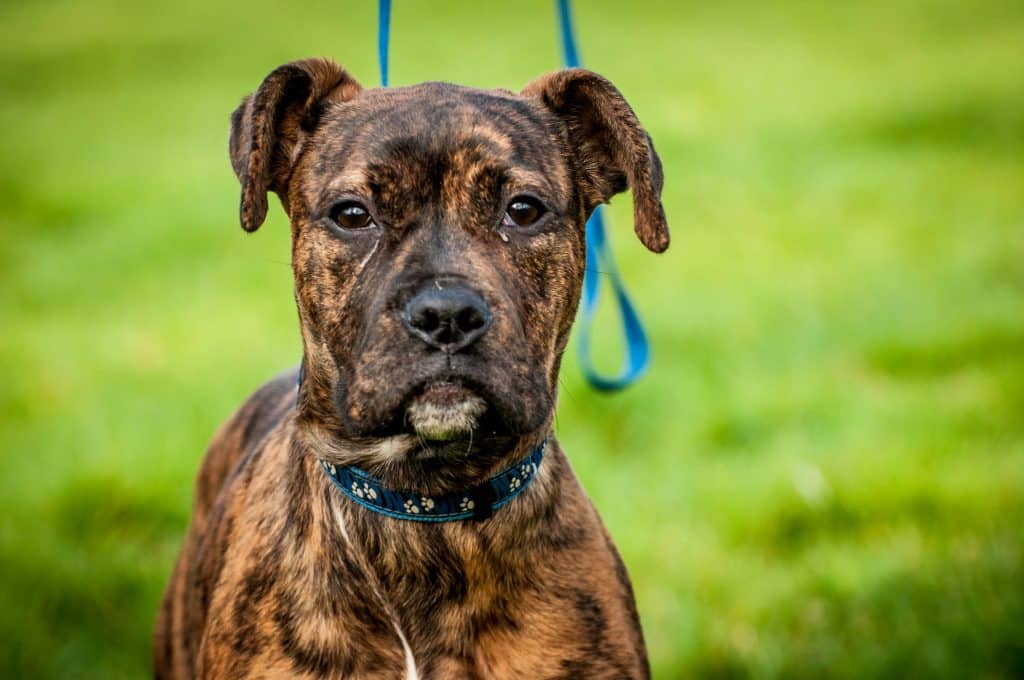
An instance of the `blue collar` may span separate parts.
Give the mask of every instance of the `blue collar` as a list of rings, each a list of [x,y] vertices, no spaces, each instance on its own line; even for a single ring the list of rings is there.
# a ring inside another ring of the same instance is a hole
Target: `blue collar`
[[[443,522],[470,519],[487,519],[497,510],[510,502],[527,488],[535,477],[544,456],[547,439],[527,457],[490,479],[467,490],[436,496],[426,496],[417,493],[387,489],[380,480],[353,466],[339,466],[321,460],[322,468],[342,493],[356,503],[368,509],[392,518],[421,522]]]

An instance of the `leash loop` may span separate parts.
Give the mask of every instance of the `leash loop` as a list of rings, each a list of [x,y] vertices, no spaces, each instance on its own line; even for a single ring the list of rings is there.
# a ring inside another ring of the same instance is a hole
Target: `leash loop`
[[[591,386],[600,391],[615,391],[623,389],[637,380],[648,367],[650,360],[649,342],[641,320],[629,296],[616,266],[612,250],[606,235],[603,206],[597,206],[586,225],[586,265],[582,295],[578,354],[582,372]],[[620,372],[614,376],[603,376],[595,368],[592,357],[592,339],[593,319],[600,297],[599,274],[605,274],[611,286],[620,314],[626,347]],[[570,69],[581,65],[575,37],[569,0],[556,0],[564,64]]]

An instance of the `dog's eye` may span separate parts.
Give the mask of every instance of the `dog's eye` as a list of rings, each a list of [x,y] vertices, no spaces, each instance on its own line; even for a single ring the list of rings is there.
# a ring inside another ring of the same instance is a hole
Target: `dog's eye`
[[[371,226],[373,222],[368,210],[362,205],[355,201],[344,201],[333,207],[330,214],[331,219],[335,221],[342,228],[354,230],[362,229]]]
[[[511,227],[515,226],[524,227],[530,226],[537,222],[545,213],[546,209],[541,202],[534,198],[529,196],[518,196],[513,198],[507,207],[503,220],[503,224]]]

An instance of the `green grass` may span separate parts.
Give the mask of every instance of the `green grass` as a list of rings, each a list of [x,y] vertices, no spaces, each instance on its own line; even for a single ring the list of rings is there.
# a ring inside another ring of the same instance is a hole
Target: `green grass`
[[[658,259],[631,239],[628,197],[611,208],[617,254],[653,337],[654,368],[635,388],[610,398],[585,387],[572,357],[566,360],[557,431],[622,550],[633,577],[656,677],[1019,677],[1024,674],[1024,69],[1024,7],[1018,2],[650,3],[600,1],[578,6],[584,59],[620,86],[652,133],[665,164],[673,247]],[[291,291],[286,222],[278,209],[258,235],[245,236],[237,225],[237,188],[226,158],[227,115],[277,63],[304,56],[331,55],[375,85],[375,7],[369,3],[120,3],[91,0],[0,5],[0,315],[0,447],[0,673],[6,677],[138,677],[147,674],[150,624],[188,518],[193,474],[213,428],[260,382],[297,359],[299,348]],[[550,3],[445,3],[396,2],[392,64],[395,85],[436,78],[481,86],[517,87],[558,63]]]

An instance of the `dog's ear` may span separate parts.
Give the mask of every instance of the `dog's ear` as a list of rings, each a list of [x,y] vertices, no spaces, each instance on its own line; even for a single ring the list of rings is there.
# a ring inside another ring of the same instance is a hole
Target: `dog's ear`
[[[669,246],[669,233],[661,198],[663,182],[662,165],[651,140],[622,94],[611,82],[596,73],[583,69],[568,69],[541,76],[526,86],[520,94],[537,99],[565,123],[570,147],[582,175],[583,193],[588,215],[596,206],[628,188],[632,191],[635,233],[650,251],[661,252]]]
[[[287,181],[303,137],[314,130],[326,101],[347,101],[360,93],[362,86],[336,63],[326,59],[311,59],[282,65],[268,75],[254,94],[247,96],[232,115],[229,149],[232,166],[241,184],[240,222],[245,231],[253,232],[263,223],[268,209],[267,192],[274,191],[280,196],[287,212]]]

